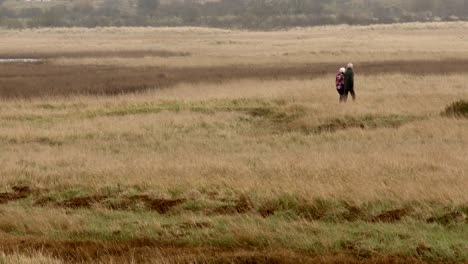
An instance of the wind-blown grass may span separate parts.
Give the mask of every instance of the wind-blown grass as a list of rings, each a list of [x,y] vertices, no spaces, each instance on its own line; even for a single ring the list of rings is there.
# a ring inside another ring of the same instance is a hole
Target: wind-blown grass
[[[266,261],[284,263],[328,261],[343,262],[466,262],[466,226],[468,177],[468,138],[466,118],[445,118],[450,113],[462,114],[465,105],[467,76],[456,67],[418,61],[430,54],[435,60],[466,56],[466,45],[459,37],[466,29],[462,27],[432,31],[418,27],[418,29],[357,27],[319,28],[266,33],[228,31],[151,29],[33,30],[22,32],[1,31],[0,38],[9,35],[9,41],[0,42],[1,51],[15,53],[37,36],[43,39],[31,44],[31,52],[46,52],[60,39],[64,39],[56,54],[71,52],[96,54],[97,58],[51,58],[46,64],[6,66],[0,73],[1,86],[13,94],[29,90],[18,84],[26,80],[20,73],[26,69],[30,75],[27,84],[35,92],[26,97],[2,96],[0,107],[0,250],[0,262],[28,262],[37,256],[39,261],[125,263],[144,262],[150,256],[163,263],[192,262]],[[334,85],[335,71],[349,60],[355,62],[357,101],[340,104]],[[189,52],[190,56],[132,58],[127,45],[137,38],[142,50],[167,50],[175,53]],[[367,48],[335,51],[329,40],[344,28],[353,33],[349,45],[368,43]],[[99,85],[107,78],[112,81],[99,92]],[[79,63],[101,63],[109,66],[84,66]],[[120,51],[125,55],[113,60],[110,56]],[[166,86],[160,88],[155,80],[165,80]],[[370,40],[384,31],[384,39]],[[63,75],[49,75],[52,68]],[[404,72],[393,70],[401,66]]]

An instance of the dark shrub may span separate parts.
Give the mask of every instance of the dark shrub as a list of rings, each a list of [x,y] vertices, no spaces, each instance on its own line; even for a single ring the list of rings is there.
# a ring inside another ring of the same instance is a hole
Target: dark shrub
[[[457,117],[462,118],[468,118],[468,101],[462,100],[455,102],[446,107],[444,111],[442,113],[443,116]]]

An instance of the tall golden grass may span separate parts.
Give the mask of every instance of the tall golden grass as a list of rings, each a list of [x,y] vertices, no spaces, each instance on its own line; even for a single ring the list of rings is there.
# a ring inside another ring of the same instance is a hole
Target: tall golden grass
[[[440,117],[439,113],[451,102],[467,96],[465,75],[440,76],[409,76],[395,74],[380,76],[358,76],[358,102],[340,106],[333,85],[333,76],[312,80],[268,81],[242,80],[217,84],[181,84],[173,88],[140,94],[109,97],[86,97],[21,100],[2,102],[0,137],[3,143],[1,172],[3,185],[8,186],[22,181],[44,187],[85,186],[97,189],[105,186],[122,185],[139,185],[159,190],[182,189],[187,192],[208,187],[258,193],[258,195],[273,195],[278,192],[297,193],[309,198],[321,197],[349,199],[363,202],[376,199],[409,200],[439,200],[448,202],[467,203],[467,172],[466,152],[468,140],[466,130],[467,121]],[[371,129],[350,128],[333,133],[307,134],[293,128],[319,125],[330,120],[348,116],[361,117],[365,115],[415,117],[419,118],[398,128],[386,127]],[[280,105],[283,110],[300,107],[305,113],[287,125],[293,132],[282,132],[273,126],[264,126],[242,109],[254,109],[270,103]],[[240,110],[232,109],[231,104],[238,104]],[[168,103],[175,106],[157,108]]]
[[[5,99],[2,103],[0,136],[3,142],[1,174],[3,185],[23,181],[45,186],[82,185],[95,187],[120,184],[138,184],[166,189],[181,187],[187,190],[213,186],[227,186],[235,189],[269,194],[281,191],[301,193],[307,196],[333,196],[362,200],[388,198],[400,200],[437,199],[466,202],[466,121],[439,117],[439,112],[452,101],[466,97],[466,75],[457,73],[440,75],[432,71],[430,77],[422,73],[407,75],[403,72],[385,74],[360,72],[359,63],[380,61],[384,69],[385,61],[428,60],[466,58],[466,23],[394,25],[392,26],[347,27],[339,26],[277,32],[246,32],[192,28],[176,29],[43,29],[20,31],[2,30],[0,46],[3,53],[20,54],[25,52],[42,54],[87,52],[92,56],[105,52],[126,55],[108,62],[102,56],[81,59],[75,56],[49,59],[51,64],[114,64],[125,77],[125,67],[147,65],[166,66],[207,65],[211,66],[249,64],[258,65],[336,62],[336,69],[351,59],[356,64],[358,102],[339,106],[333,86],[333,73],[312,79],[267,80],[257,80],[255,74],[246,79],[232,80],[220,78],[218,83],[205,83],[181,76],[181,83],[174,82],[170,88],[135,94],[104,96],[43,97],[34,99]],[[301,129],[325,123],[335,118],[348,116],[361,117],[367,115],[391,115],[417,117],[415,121],[398,128],[359,129],[353,128],[334,133],[316,134],[300,133]],[[303,115],[287,124],[288,133],[278,133],[277,128],[260,124],[241,107],[259,108],[266,104],[280,105],[281,109],[302,108]],[[191,56],[160,58],[150,57],[134,61],[127,51],[137,52],[137,48],[143,51],[167,50],[171,52],[188,52]],[[98,78],[86,80],[81,74],[77,79],[60,79],[63,90],[78,83],[94,89],[89,80],[99,84],[106,81]],[[200,102],[204,113],[185,106],[186,102]],[[141,76],[138,69],[129,69],[129,75]],[[172,106],[160,109],[153,109],[158,103],[167,104]],[[35,90],[49,89],[47,83],[41,83]],[[241,111],[229,109],[232,103],[240,105]],[[337,34],[344,39],[337,44]],[[73,76],[73,71],[65,71],[66,75]],[[109,115],[110,110],[121,114]]]
[[[31,263],[36,256],[38,261],[60,263],[70,257],[69,252],[78,252],[81,260],[89,260],[103,246],[109,246],[109,257],[124,256],[118,250],[132,250],[138,247],[125,241],[143,238],[175,245],[265,249],[270,251],[285,250],[285,256],[296,256],[294,251],[325,255],[345,251],[351,259],[393,256],[408,256],[415,264],[422,260],[445,261],[466,260],[464,237],[468,196],[468,119],[446,117],[440,113],[452,102],[468,98],[467,76],[461,69],[443,63],[464,63],[468,60],[467,23],[435,24],[359,27],[336,26],[275,32],[245,32],[193,28],[171,29],[43,29],[19,31],[0,30],[0,49],[4,55],[47,57],[48,61],[38,65],[0,65],[0,139],[0,252],[0,263]],[[357,101],[340,104],[334,85],[336,69],[350,61],[355,65]],[[160,199],[186,199],[184,203],[167,214],[154,212],[138,203],[151,196]],[[63,200],[95,194],[106,196],[98,202],[79,205],[84,209],[74,211]],[[134,207],[120,211],[104,203],[128,201],[133,197]],[[7,238],[17,243],[23,238],[32,251],[13,250]],[[167,264],[187,256],[154,256]],[[84,243],[72,244],[64,240],[99,241],[90,248]],[[390,209],[390,223],[376,224]],[[117,90],[136,83],[145,89]],[[213,250],[203,253],[190,251],[196,261]],[[9,189],[23,185],[24,196]],[[159,57],[162,50],[164,54],[184,54],[188,56]],[[146,253],[135,250],[137,259],[144,259]],[[96,92],[107,84],[110,92]],[[9,96],[19,91],[28,96]],[[166,85],[159,85],[159,78],[166,79]],[[45,252],[36,250],[43,244]],[[168,76],[157,76],[163,70]]]

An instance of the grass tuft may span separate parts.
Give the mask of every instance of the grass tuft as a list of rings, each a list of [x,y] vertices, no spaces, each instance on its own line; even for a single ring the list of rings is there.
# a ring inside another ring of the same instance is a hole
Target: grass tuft
[[[461,118],[468,118],[468,101],[464,100],[460,100],[458,101],[453,103],[447,106],[443,112],[442,111],[442,116],[452,117]]]

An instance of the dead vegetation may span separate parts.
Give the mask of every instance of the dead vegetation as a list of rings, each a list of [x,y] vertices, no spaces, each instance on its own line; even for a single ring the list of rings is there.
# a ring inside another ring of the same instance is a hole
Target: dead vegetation
[[[140,92],[156,89],[167,88],[182,83],[218,83],[231,80],[248,79],[272,80],[300,78],[310,79],[336,72],[336,63],[314,63],[293,65],[239,65],[212,67],[136,67],[114,66],[67,66],[44,63],[35,64],[0,64],[0,98],[28,98],[82,95],[115,95]],[[380,62],[364,62],[359,65],[359,70],[364,75],[371,75],[389,73],[401,73],[417,75],[460,73],[468,66],[468,60],[451,60],[449,61],[406,61]],[[125,51],[122,56],[128,55]]]

